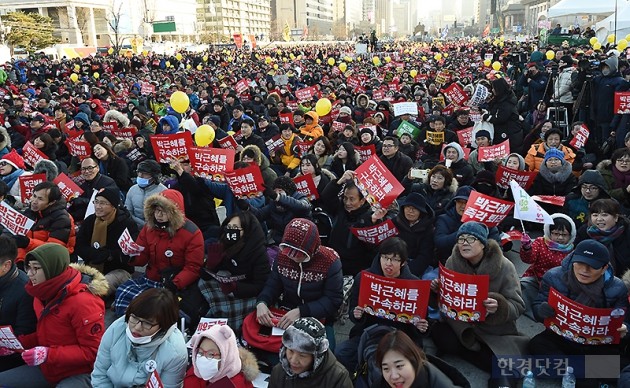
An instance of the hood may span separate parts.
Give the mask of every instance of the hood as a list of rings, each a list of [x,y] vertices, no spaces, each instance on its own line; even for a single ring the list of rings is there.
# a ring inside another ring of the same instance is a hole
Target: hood
[[[89,127],[91,122],[87,114],[83,112],[79,112],[74,118],[75,121],[79,121],[83,123],[85,127]]]
[[[171,237],[185,224],[184,207],[184,201],[181,193],[172,189],[167,189],[158,194],[152,195],[146,199],[144,209],[145,220],[150,228],[157,229],[154,216],[156,206],[161,207],[167,214],[168,219],[170,223],[167,229],[168,232]]]
[[[302,218],[295,218],[286,227],[283,236],[282,243],[284,243],[305,251],[312,259],[319,249],[321,242],[317,226],[312,221]]]
[[[585,170],[579,178],[577,186],[572,190],[577,193],[580,193],[582,183],[583,184],[589,184],[597,186],[600,190],[600,193],[603,193],[606,198],[610,197],[607,188],[606,183],[603,177],[599,171],[595,170]]]
[[[517,153],[512,153],[503,159],[503,165],[505,165],[510,157],[517,157],[517,158],[519,162],[519,170],[521,171],[525,170],[526,166],[525,160],[523,156]]]
[[[454,162],[457,162],[462,161],[464,156],[464,152],[461,146],[456,142],[453,142],[449,143],[444,147],[443,154],[446,155],[446,150],[451,147],[456,149],[458,153],[458,157],[456,161]]]
[[[204,331],[193,336],[191,340],[192,348],[192,353],[193,369],[196,376],[201,378],[196,365],[196,361],[199,345],[206,338],[212,340],[217,346],[221,354],[221,366],[217,374],[207,381],[211,384],[225,377],[231,378],[238,374],[242,369],[242,365],[234,333],[229,326],[215,325]]]
[[[368,94],[360,93],[362,94],[358,94],[355,101],[355,105],[358,107],[363,108],[367,108],[367,107],[369,103],[369,97],[366,95]],[[362,101],[363,98],[365,98],[365,102]]]
[[[304,114],[304,116],[305,116],[311,117],[313,120],[313,124],[312,122],[311,126],[317,126],[319,123],[319,116],[316,112],[312,111],[309,111]]]
[[[239,159],[239,161],[242,161],[243,154],[244,154],[246,150],[251,150],[254,154],[254,159],[255,163],[259,166],[261,166],[262,162],[262,154],[259,147],[255,145],[249,145],[245,147],[244,147],[240,154]]]
[[[510,88],[507,82],[504,78],[500,78],[493,80],[491,83],[495,93],[495,98],[497,98],[498,99],[507,95],[510,89]]]
[[[120,128],[124,128],[128,127],[130,122],[128,117],[122,113],[115,110],[110,110],[108,111],[107,111],[103,119],[104,122],[114,121],[118,122]]]
[[[172,115],[167,115],[160,119],[160,123],[164,123],[165,122],[169,125],[171,129],[168,133],[174,133],[178,131],[179,127],[179,123],[178,118]],[[163,134],[167,132],[163,130]]]
[[[618,69],[618,59],[617,57],[613,55],[605,60],[603,63],[604,64],[608,66],[610,68],[611,72],[609,76],[615,75],[617,73]]]
[[[46,174],[46,181],[53,181],[59,174],[57,165],[53,162],[49,160],[43,159],[36,163],[34,169],[33,174],[38,174],[42,173]]]
[[[82,283],[87,284],[89,291],[93,294],[102,297],[108,295],[110,286],[105,276],[101,272],[94,268],[90,266],[85,264],[71,263],[69,266],[79,271],[82,275]]]
[[[456,200],[460,199],[467,200],[473,190],[475,189],[470,186],[462,186],[457,189],[457,190],[454,195],[448,203],[445,208],[445,210],[452,208],[454,208]],[[456,181],[456,178],[452,180]]]
[[[576,227],[574,221],[569,217],[563,214],[559,213],[551,214],[551,218],[554,220],[560,218],[561,218],[567,221],[571,226],[571,233],[570,240],[567,244],[573,244],[574,241],[576,236]],[[544,224],[544,235],[548,238],[550,238],[550,224]]]
[[[4,138],[4,140],[0,142],[0,150],[6,148],[10,149],[11,147],[11,139],[6,128],[0,125],[0,133]]]

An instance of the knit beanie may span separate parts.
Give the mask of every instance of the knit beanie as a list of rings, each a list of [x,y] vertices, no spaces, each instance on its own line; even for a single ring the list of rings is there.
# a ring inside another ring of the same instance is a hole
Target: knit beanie
[[[2,157],[2,160],[5,161],[16,169],[24,169],[25,167],[24,161],[22,157],[13,148],[13,150]]]
[[[235,335],[232,329],[226,325],[214,325],[207,330],[194,335],[191,340],[192,348],[193,369],[196,376],[201,378],[196,365],[196,360],[199,347],[202,341],[206,338],[211,339],[217,346],[221,354],[221,359],[220,368],[217,374],[211,378],[208,382],[213,383],[225,377],[231,378],[238,374],[242,368],[242,362],[240,357]]]
[[[565,162],[565,158],[564,160],[565,154],[561,150],[554,148],[550,148],[545,154],[544,158],[543,163],[545,163],[551,158],[556,158],[560,160],[563,165]]]
[[[297,319],[283,334],[282,339],[283,345],[280,352],[280,357],[286,372],[286,368],[289,368],[288,373],[292,374],[287,361],[285,368],[286,353],[286,349],[290,349],[297,352],[310,354],[314,355],[313,371],[317,370],[324,360],[324,356],[329,348],[329,342],[326,336],[325,326],[319,321],[311,316]]]
[[[297,190],[297,188],[294,181],[289,177],[285,176],[278,176],[274,181],[272,187],[272,189],[281,189],[286,192],[287,195],[292,196]]]
[[[457,232],[457,239],[462,235],[466,234],[471,235],[475,237],[485,246],[487,246],[489,231],[486,225],[475,221],[470,221],[461,225]]]
[[[344,113],[348,115],[351,115],[352,113],[351,109],[349,107],[345,106],[344,105],[341,109],[340,107],[339,113]]]
[[[485,130],[480,130],[476,132],[475,137],[475,139],[481,137],[485,137],[491,140],[490,132],[484,129]]]
[[[302,218],[297,218],[292,220],[285,228],[279,254],[290,258],[298,251],[299,253],[306,254],[312,258],[318,250],[321,244],[319,233],[317,227],[312,221]]]
[[[52,243],[46,243],[34,249],[27,254],[25,258],[25,265],[28,266],[29,262],[33,260],[37,261],[41,266],[47,281],[63,273],[68,267],[70,263],[70,258],[68,250],[60,244]]]
[[[97,193],[95,197],[102,197],[108,201],[113,207],[118,207],[120,203],[120,195],[117,191],[110,188],[106,188],[102,189]]]

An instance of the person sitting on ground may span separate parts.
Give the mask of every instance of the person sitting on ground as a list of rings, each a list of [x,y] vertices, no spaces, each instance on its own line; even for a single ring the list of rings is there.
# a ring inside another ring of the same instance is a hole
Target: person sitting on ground
[[[80,222],[85,218],[85,213],[89,205],[89,201],[94,193],[94,190],[98,191],[107,188],[118,193],[119,198],[121,198],[120,190],[113,179],[100,173],[99,165],[97,160],[91,157],[89,157],[81,161],[81,177],[85,180],[80,186],[83,193],[77,197],[73,198],[70,202],[69,213],[71,214],[75,221]]]
[[[439,162],[450,169],[454,177],[458,182],[459,186],[463,186],[470,185],[474,179],[474,173],[473,169],[464,158],[464,152],[461,146],[457,142],[452,142],[445,146],[442,152],[445,158],[444,162]]]
[[[600,172],[596,170],[586,170],[580,177],[577,184],[570,193],[566,195],[563,207],[562,212],[574,220],[577,229],[588,222],[588,215],[590,203],[598,199],[611,198],[607,191],[606,184]]]
[[[138,164],[137,171],[137,183],[130,188],[125,199],[125,206],[138,226],[138,228],[142,228],[145,224],[144,207],[145,200],[152,195],[157,194],[167,189],[160,181],[161,171],[160,165],[154,160],[144,160]]]

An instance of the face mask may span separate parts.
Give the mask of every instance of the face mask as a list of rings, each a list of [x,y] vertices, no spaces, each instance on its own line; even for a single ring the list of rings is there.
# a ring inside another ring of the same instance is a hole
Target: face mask
[[[611,71],[608,69],[603,69],[602,71],[602,75],[607,76],[611,74]]]
[[[160,222],[156,220],[155,224],[157,228],[162,229],[166,229],[169,225],[169,221],[161,222]]]
[[[208,380],[212,378],[219,373],[219,364],[220,360],[212,358],[213,359],[209,359],[199,354],[198,354],[196,358],[196,366],[200,376],[204,380]]]
[[[128,325],[127,324],[126,333],[126,334],[129,340],[133,343],[139,345],[146,344],[150,342],[155,334],[150,336],[136,337],[134,337]]]
[[[137,183],[139,187],[143,188],[147,187],[150,183],[150,179],[138,177],[137,179]]]
[[[231,245],[235,244],[239,241],[241,237],[240,230],[238,229],[226,228],[225,231],[225,242],[227,245]]]

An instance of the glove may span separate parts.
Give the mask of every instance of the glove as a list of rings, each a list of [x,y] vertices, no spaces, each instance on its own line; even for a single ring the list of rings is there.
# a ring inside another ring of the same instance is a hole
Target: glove
[[[245,211],[249,210],[249,202],[245,199],[241,199],[243,198],[236,200],[236,204],[239,209],[243,211]]]
[[[163,283],[165,288],[169,290],[174,294],[175,294],[179,291],[178,290],[177,286],[173,283],[172,279],[170,279]]]
[[[220,287],[222,292],[227,295],[234,292],[237,288],[237,283],[234,281],[226,283],[220,283]]]
[[[538,315],[543,318],[551,318],[555,316],[555,310],[546,302],[544,302],[539,305],[538,310]]]
[[[30,238],[26,236],[20,235],[16,235],[14,236],[13,236],[15,241],[18,248],[27,248],[30,243]]]
[[[0,357],[5,356],[7,356],[15,353],[16,352],[12,349],[11,349],[4,347],[0,347]]]
[[[21,355],[25,363],[29,366],[36,366],[44,363],[47,359],[49,348],[41,346],[37,346],[37,347],[30,349],[24,351]]]
[[[270,191],[266,191],[265,194],[267,197],[273,201],[275,201],[277,198],[279,194],[273,190],[268,190]]]
[[[521,246],[522,248],[527,250],[531,249],[532,243],[531,237],[526,233],[523,233],[521,239]]]

